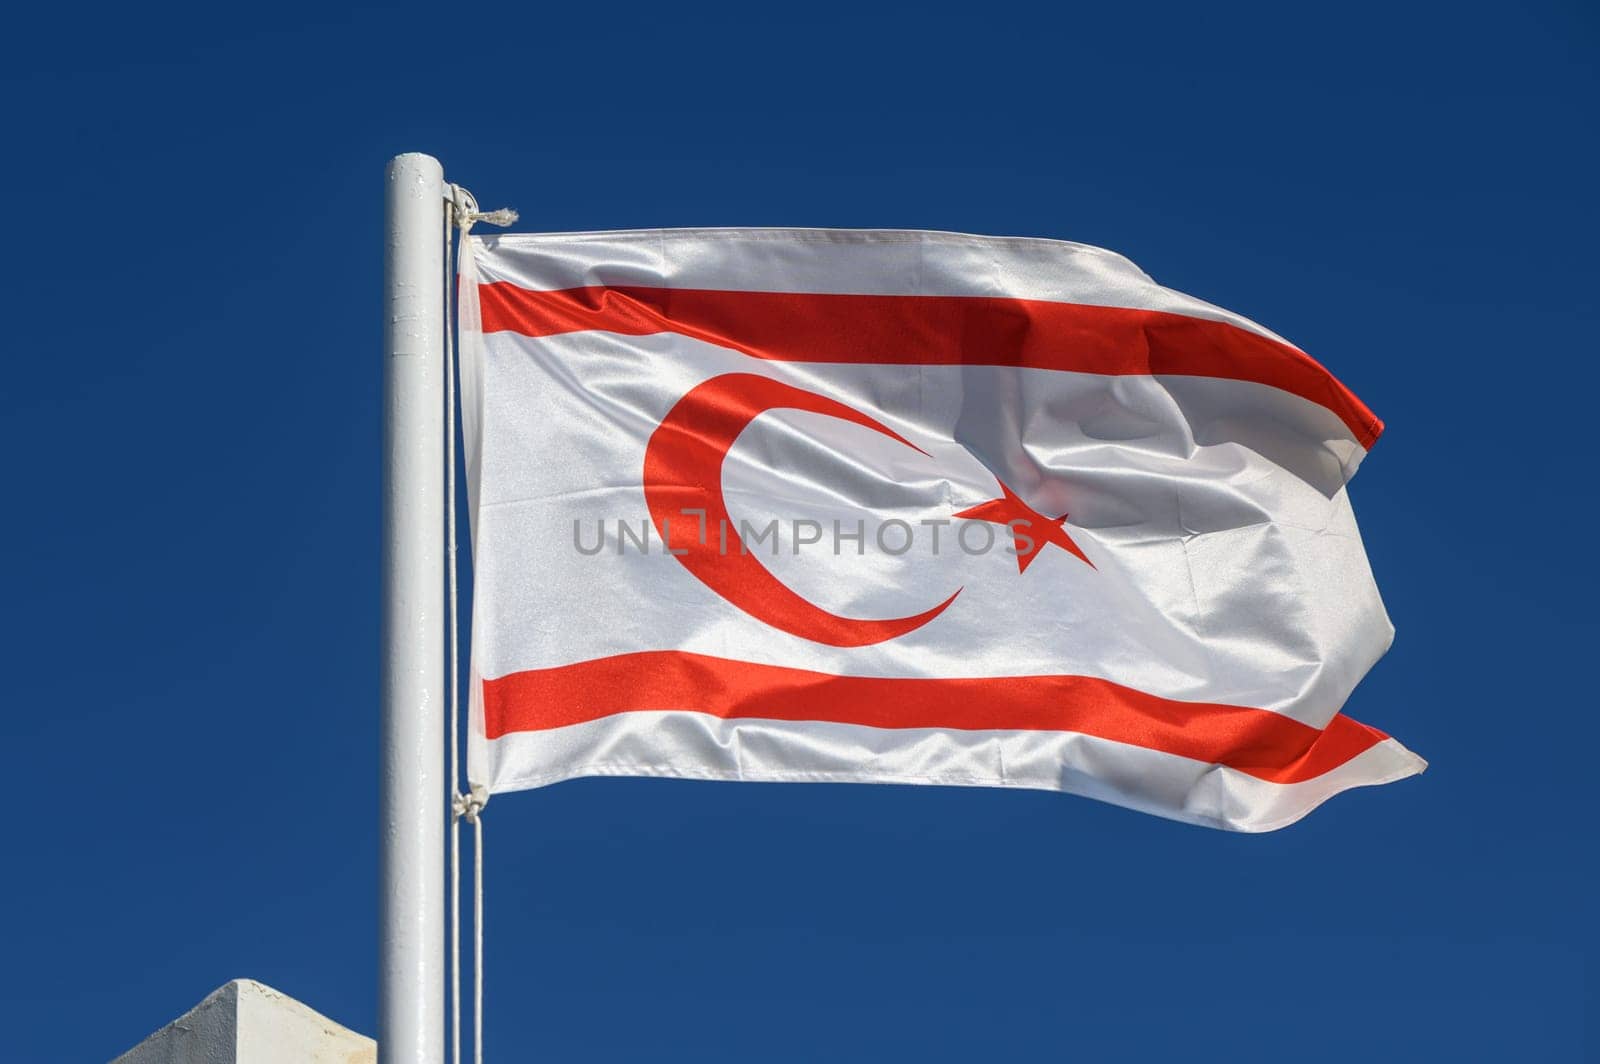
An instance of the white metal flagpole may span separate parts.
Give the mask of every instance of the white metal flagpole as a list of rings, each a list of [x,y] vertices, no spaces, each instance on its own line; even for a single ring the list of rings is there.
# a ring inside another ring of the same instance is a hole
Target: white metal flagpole
[[[379,1053],[380,1064],[443,1064],[445,1039],[445,715],[447,711],[444,659],[444,488],[445,198],[442,166],[431,156],[411,152],[389,162],[386,206],[383,539],[384,567],[381,810]]]

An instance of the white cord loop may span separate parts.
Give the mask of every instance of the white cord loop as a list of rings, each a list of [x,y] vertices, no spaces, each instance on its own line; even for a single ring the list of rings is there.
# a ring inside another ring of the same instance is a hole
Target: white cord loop
[[[473,785],[468,793],[457,793],[454,797],[452,805],[453,814],[456,819],[465,821],[470,824],[477,824],[479,815],[488,803],[487,791],[480,785]]]
[[[451,202],[454,223],[463,234],[469,232],[475,223],[481,221],[494,226],[503,228],[514,224],[519,218],[518,212],[510,208],[501,208],[490,211],[482,211],[471,193],[458,185],[446,184],[446,196]]]

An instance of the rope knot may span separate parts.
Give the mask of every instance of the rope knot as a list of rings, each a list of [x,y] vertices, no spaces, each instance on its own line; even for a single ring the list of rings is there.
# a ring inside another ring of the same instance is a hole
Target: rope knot
[[[482,211],[472,194],[459,185],[447,184],[447,196],[451,202],[453,219],[457,227],[464,233],[469,232],[474,224],[479,221],[503,228],[515,223],[519,217],[518,212],[510,208],[502,208],[490,211]]]
[[[455,818],[476,825],[479,816],[487,804],[489,797],[487,791],[480,785],[473,785],[468,793],[457,793],[452,799],[452,811]]]

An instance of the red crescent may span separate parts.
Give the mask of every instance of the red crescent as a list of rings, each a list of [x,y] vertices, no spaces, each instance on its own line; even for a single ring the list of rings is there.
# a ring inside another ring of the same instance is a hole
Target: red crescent
[[[952,603],[961,589],[935,607],[913,616],[880,620],[853,619],[826,611],[781,583],[753,554],[745,551],[722,495],[722,465],[729,450],[749,422],[770,409],[794,409],[827,415],[871,429],[925,454],[903,437],[871,417],[837,401],[764,376],[736,373],[713,377],[687,392],[664,417],[647,444],[643,474],[645,497],[655,526],[681,563],[708,588],[753,617],[790,634],[825,644],[844,647],[867,646],[901,636],[931,621]],[[685,511],[704,510],[704,526],[697,515]],[[726,528],[726,546],[721,541],[721,530]]]

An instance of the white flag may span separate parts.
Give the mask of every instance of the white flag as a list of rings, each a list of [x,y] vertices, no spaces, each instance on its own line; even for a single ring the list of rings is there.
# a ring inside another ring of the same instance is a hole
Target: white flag
[[[1314,360],[1257,324],[1158,285],[1121,256],[1079,244],[916,232],[701,230],[475,237],[464,242],[461,296],[464,425],[473,513],[475,587],[470,778],[495,793],[593,775],[1012,786],[1068,791],[1199,824],[1259,832],[1291,823],[1337,791],[1411,776],[1425,764],[1386,734],[1340,715],[1341,705],[1393,638],[1345,491],[1382,424]]]

